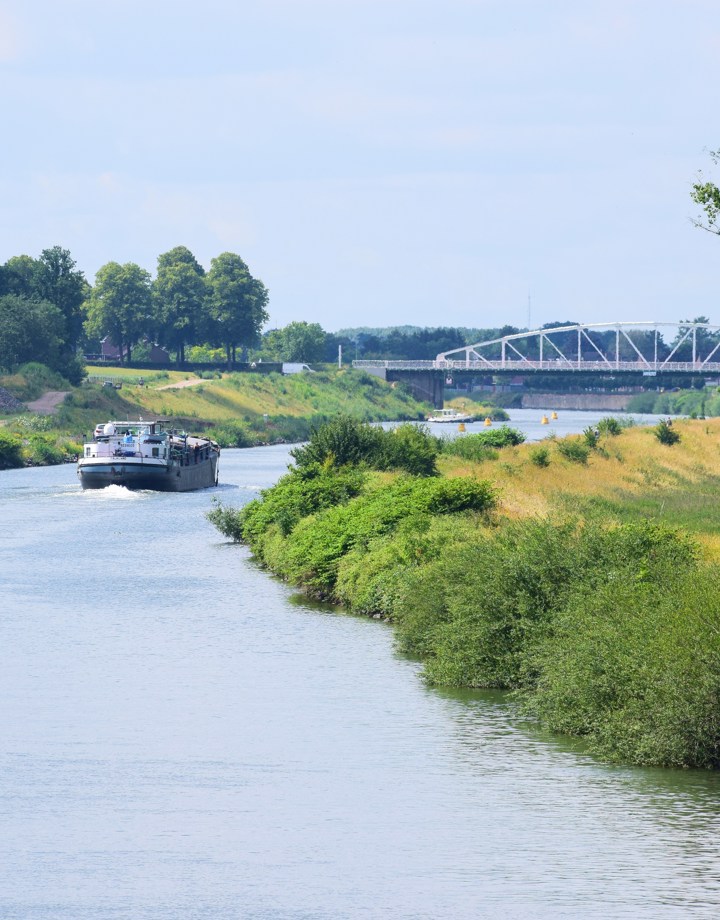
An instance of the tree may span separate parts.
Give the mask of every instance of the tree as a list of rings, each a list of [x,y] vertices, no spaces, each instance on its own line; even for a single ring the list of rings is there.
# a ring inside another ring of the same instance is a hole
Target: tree
[[[710,324],[708,317],[700,316],[692,320],[682,319],[678,327],[678,331],[670,347],[674,352],[672,361],[685,361],[689,362],[693,360],[693,334],[689,329],[689,324]],[[696,328],[694,332],[694,355],[696,361],[701,361],[709,356],[718,345],[720,338],[717,333],[703,328]]]
[[[258,347],[252,352],[255,360],[259,359],[263,361],[278,362],[282,360],[282,331],[277,329],[271,329],[262,334]]]
[[[339,347],[341,347],[344,361],[352,360],[355,356],[356,349],[355,342],[349,336],[338,333],[326,333],[324,354],[323,360],[329,363],[337,361]]]
[[[163,344],[176,349],[178,365],[183,365],[185,358],[185,345],[196,343],[200,335],[207,330],[208,318],[205,309],[207,291],[204,270],[187,247],[179,246],[159,256],[157,276],[153,286],[153,294],[158,335]]]
[[[65,321],[65,338],[67,350],[73,352],[82,333],[83,318],[82,306],[89,291],[89,286],[83,273],[75,268],[76,264],[68,251],[58,246],[43,250],[36,264],[34,283],[37,296],[54,304],[63,314]]]
[[[61,355],[64,343],[65,324],[63,315],[54,305],[46,301],[35,301],[17,294],[8,294],[0,297],[0,366],[9,370],[25,362],[36,361],[46,364],[54,370],[63,370],[63,361]]]
[[[717,221],[720,216],[720,189],[714,182],[704,180],[701,172],[697,183],[693,184],[691,195],[692,200],[702,208],[705,216],[691,221],[695,226],[720,236],[720,228]],[[715,151],[708,151],[714,165],[720,164],[720,149]]]
[[[280,331],[281,339],[281,355],[286,362],[298,362],[307,363],[322,361],[324,355],[326,334],[319,323],[308,323],[304,321],[296,321],[289,324]]]
[[[251,275],[247,266],[240,256],[230,252],[226,252],[211,260],[211,267],[207,277],[209,315],[213,326],[212,338],[225,347],[229,369],[234,361],[237,346],[249,347],[258,343],[262,327],[269,318],[267,311],[268,293],[263,283]]]
[[[125,348],[130,362],[132,347],[149,328],[152,302],[151,275],[135,263],[121,265],[116,262],[109,262],[98,270],[94,286],[86,305],[87,313],[86,327],[89,334],[99,336],[109,334],[120,353],[120,363],[123,364]]]
[[[2,293],[15,294],[32,299],[40,299],[38,291],[38,276],[40,272],[40,264],[38,260],[26,255],[11,257],[3,267]]]

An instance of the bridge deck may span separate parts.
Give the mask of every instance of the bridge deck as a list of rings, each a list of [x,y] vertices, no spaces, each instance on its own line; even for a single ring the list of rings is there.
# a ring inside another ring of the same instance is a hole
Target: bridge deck
[[[411,361],[353,360],[353,368],[381,369],[399,371],[468,371],[479,375],[502,371],[519,373],[544,372],[585,372],[618,373],[627,372],[696,374],[701,373],[716,374],[720,373],[720,361],[695,362],[653,361],[596,361],[564,359],[557,358],[543,361],[510,359],[500,360],[425,360]]]

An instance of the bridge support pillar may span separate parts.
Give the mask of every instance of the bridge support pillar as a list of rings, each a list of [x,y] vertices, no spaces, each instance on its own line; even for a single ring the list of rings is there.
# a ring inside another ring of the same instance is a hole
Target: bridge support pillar
[[[399,381],[404,383],[410,390],[413,396],[419,400],[431,403],[433,407],[439,409],[444,407],[444,373],[439,371],[420,371],[408,372],[388,370],[386,380],[391,381]]]
[[[367,373],[389,382],[401,382],[406,385],[414,397],[418,400],[431,403],[435,409],[444,408],[444,388],[445,376],[443,372],[430,370],[424,371],[417,371],[395,370],[378,367],[366,366],[361,369]]]

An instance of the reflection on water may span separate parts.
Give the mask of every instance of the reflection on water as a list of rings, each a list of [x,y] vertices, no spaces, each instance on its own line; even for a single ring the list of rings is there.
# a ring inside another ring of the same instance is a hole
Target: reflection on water
[[[225,543],[203,517],[217,494],[240,505],[282,474],[288,448],[222,452],[223,487],[196,493],[81,494],[72,466],[0,474],[2,606],[0,614],[0,729],[4,743],[0,763],[0,917],[39,920],[93,918],[392,918],[715,917],[720,909],[720,785],[716,774],[629,768],[597,763],[576,745],[523,723],[510,699],[499,693],[438,691],[423,684],[418,663],[395,653],[391,628],[308,600],[254,565],[245,549]]]
[[[651,769],[602,764],[583,752],[581,743],[546,733],[531,724],[523,724],[514,705],[501,692],[434,691],[445,700],[455,727],[455,759],[483,788],[493,808],[499,808],[498,821],[508,824],[521,811],[534,835],[540,833],[549,853],[554,853],[557,890],[553,896],[565,901],[588,896],[594,885],[603,904],[615,903],[610,916],[645,912],[683,916],[712,916],[720,901],[720,841],[716,833],[720,816],[720,776],[704,771]],[[647,902],[648,888],[654,890],[652,909]],[[526,868],[531,876],[537,867],[531,859]],[[573,823],[569,827],[556,820],[559,815]],[[552,886],[550,878],[542,884]]]

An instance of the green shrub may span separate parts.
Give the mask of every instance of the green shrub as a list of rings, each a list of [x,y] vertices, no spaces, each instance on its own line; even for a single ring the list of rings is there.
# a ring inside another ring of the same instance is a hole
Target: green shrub
[[[709,568],[701,571],[670,573],[648,585],[628,579],[608,581],[591,592],[577,594],[556,619],[554,632],[541,646],[537,659],[541,677],[529,700],[529,709],[552,729],[584,737],[592,750],[612,759],[638,763],[713,768],[720,767],[720,615],[717,586],[720,570]]]
[[[329,464],[337,468],[351,464],[361,464],[373,469],[383,470],[392,469],[403,470],[412,474],[428,476],[436,475],[436,460],[439,450],[439,442],[422,427],[406,424],[388,431],[346,416],[339,416],[314,428],[307,445],[294,449],[291,454],[299,468],[314,464]]]
[[[596,426],[600,435],[609,436],[618,436],[621,432],[623,427],[617,418],[609,416],[598,421]]]
[[[532,463],[537,466],[542,468],[550,466],[550,451],[545,445],[540,445],[529,450],[529,456]]]
[[[597,427],[601,435],[617,436],[622,432],[623,428],[630,427],[634,424],[633,419],[625,419],[621,422],[616,417],[605,417],[598,422]]]
[[[223,423],[207,430],[205,435],[214,440],[223,448],[250,447],[254,442],[247,427],[243,422],[236,420],[232,420]]]
[[[380,454],[383,435],[382,429],[373,427],[367,423],[361,422],[347,416],[338,417],[315,428],[311,433],[308,444],[290,451],[296,465],[300,468],[316,464],[330,464],[337,467],[350,464],[370,463]]]
[[[366,549],[371,542],[396,530],[400,524],[418,515],[428,514],[432,515],[455,514],[467,511],[483,512],[495,507],[496,493],[489,483],[470,479],[421,479],[408,477],[358,496],[342,506],[334,507],[300,521],[288,539],[281,573],[289,579],[325,596],[332,596],[340,559],[355,548]]]
[[[670,446],[679,442],[681,435],[672,426],[671,420],[661,420],[653,429],[656,438],[664,445]]]
[[[20,439],[8,431],[4,428],[0,427],[0,470],[6,470],[23,466],[22,443]]]
[[[493,537],[482,538],[453,550],[416,574],[396,612],[401,640],[405,649],[426,657],[426,673],[431,682],[444,685],[480,687],[512,687],[520,685],[525,664],[526,646],[542,634],[547,625],[549,611],[565,595],[581,562],[581,556],[569,551],[576,536],[573,525],[558,527],[545,521],[512,526]]]
[[[235,542],[241,542],[242,538],[242,531],[241,516],[238,510],[224,506],[217,498],[213,498],[213,507],[206,515],[207,519],[225,536]]]
[[[587,463],[590,451],[587,446],[577,439],[566,438],[557,441],[556,448],[562,457],[572,462],[583,464]]]
[[[293,470],[280,479],[276,485],[262,492],[260,498],[250,502],[240,513],[239,534],[250,544],[254,551],[262,555],[262,540],[266,531],[275,524],[283,535],[289,534],[301,519],[330,507],[343,504],[362,492],[366,479],[365,474],[358,469],[333,470],[314,464],[305,468]]]
[[[377,469],[403,470],[413,475],[424,476],[433,476],[437,474],[436,462],[440,447],[440,440],[429,434],[426,428],[411,424],[404,424],[388,431],[382,431],[381,447],[380,454],[376,461]]]
[[[660,583],[666,571],[687,571],[695,567],[695,544],[671,529],[649,523],[624,525],[611,528],[539,520],[514,524],[491,536],[480,538],[440,554],[437,559],[411,575],[395,614],[403,648],[426,658],[426,672],[430,682],[454,686],[532,688],[541,669],[536,658],[538,644],[553,633],[555,616],[576,592],[592,592],[599,584],[628,581],[638,584]]]
[[[498,459],[498,451],[480,439],[481,435],[465,435],[451,439],[447,439],[443,446],[443,453],[453,456],[479,463]]]
[[[497,429],[466,435],[442,441],[442,451],[447,454],[476,462],[481,462],[498,459],[497,450],[504,447],[517,445],[525,441],[525,435],[516,429],[506,426],[502,426]]]
[[[65,462],[67,458],[64,450],[59,446],[54,438],[39,434],[34,434],[28,440],[23,450],[27,463],[32,466],[55,465]]]
[[[582,434],[585,446],[591,450],[593,450],[597,447],[599,439],[599,428],[588,427],[584,429]]]

